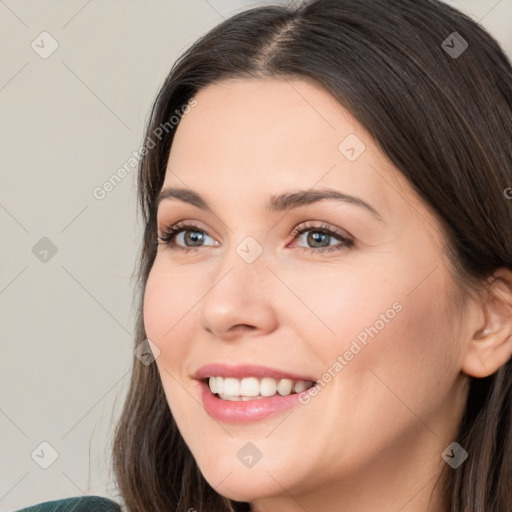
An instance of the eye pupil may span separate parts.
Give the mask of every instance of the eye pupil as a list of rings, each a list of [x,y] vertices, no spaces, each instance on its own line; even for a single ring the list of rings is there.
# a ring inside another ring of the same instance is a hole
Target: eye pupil
[[[202,238],[204,234],[198,231],[190,231],[190,230],[185,232],[185,242],[187,245],[190,241],[193,245],[194,243],[203,241],[200,239]]]
[[[318,242],[321,242],[320,237],[328,237],[331,235],[327,235],[329,234],[319,232],[311,231],[308,237],[308,243],[312,243],[313,245]]]

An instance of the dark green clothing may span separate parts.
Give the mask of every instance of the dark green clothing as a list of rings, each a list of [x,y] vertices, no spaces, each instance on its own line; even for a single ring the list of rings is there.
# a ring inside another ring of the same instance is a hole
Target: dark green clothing
[[[112,500],[103,497],[95,496],[84,496],[82,497],[76,497],[45,502],[34,505],[21,509],[15,512],[121,512],[120,506]]]

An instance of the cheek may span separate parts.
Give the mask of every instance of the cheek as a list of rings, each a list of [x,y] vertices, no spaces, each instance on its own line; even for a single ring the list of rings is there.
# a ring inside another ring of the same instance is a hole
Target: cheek
[[[191,344],[186,342],[190,337],[190,323],[198,312],[194,307],[197,302],[197,298],[193,291],[193,282],[182,283],[177,275],[172,275],[161,266],[156,260],[154,265],[149,274],[144,293],[143,319],[147,337],[157,345],[161,352],[160,356],[157,361],[159,365],[163,364],[167,367],[173,362],[181,360],[186,354]]]
[[[164,280],[159,278],[159,274],[154,265],[148,277],[144,292],[143,313],[144,324],[147,336],[153,341],[160,339],[165,330],[169,328],[169,324],[164,325],[165,312],[165,308],[164,304],[170,299],[172,300],[172,296],[169,296],[169,288],[164,284]],[[171,315],[172,308],[168,308]]]
[[[390,284],[387,278],[369,269],[356,269],[348,268],[333,268],[330,273],[321,268],[316,272],[308,271],[308,280],[303,278],[305,272],[290,272],[285,279],[298,297],[302,299],[302,304],[291,300],[281,302],[290,306],[280,306],[279,312],[287,311],[290,317],[284,319],[284,323],[297,326],[301,339],[312,346],[317,354],[322,355],[322,362],[324,366],[335,361],[337,356],[349,351],[347,355],[350,360],[355,359],[354,355],[360,353],[386,335],[390,330],[392,325],[400,321],[400,317],[403,313],[402,296],[399,283]]]
[[[410,293],[414,286],[396,274],[397,279],[386,282],[386,278],[375,276],[372,282],[365,282],[366,288],[361,288],[362,274],[337,280],[324,304],[322,319],[336,332],[336,336],[319,335],[318,323],[315,330],[310,319],[302,321],[304,339],[317,340],[312,345],[321,363],[321,391],[305,407],[322,417],[323,429],[328,433],[343,432],[343,444],[333,440],[332,467],[357,464],[391,443],[398,443],[408,435],[419,430],[428,432],[418,418],[436,425],[447,404],[453,403],[452,391],[453,381],[458,372],[455,362],[456,354],[446,319],[446,300],[442,292],[447,285],[443,274],[439,273]],[[321,446],[317,446],[318,451],[323,453]]]
[[[178,275],[172,275],[157,259],[149,274],[144,293],[143,319],[147,337],[159,348],[160,354],[156,361],[164,392],[171,411],[179,427],[185,426],[185,431],[193,430],[193,426],[188,424],[188,418],[201,411],[199,404],[190,398],[190,391],[185,391],[183,384],[188,377],[182,363],[189,357],[193,346],[192,332],[190,328],[191,322],[195,321],[197,299],[193,294],[193,283],[187,281],[189,286],[185,288],[185,282],[181,283]]]
[[[453,339],[447,317],[447,298],[443,293],[447,285],[444,275],[440,272],[410,293],[411,288],[405,293],[398,290],[382,292],[382,306],[376,309],[373,318],[366,313],[365,319],[368,323],[357,333],[359,326],[354,325],[350,337],[343,341],[344,348],[349,350],[345,353],[353,358],[346,367],[345,377],[352,380],[353,399],[358,403],[367,404],[371,407],[360,409],[370,418],[375,412],[374,406],[386,404],[389,413],[381,423],[392,425],[399,419],[405,423],[410,412],[409,408],[419,415],[427,417],[442,405],[451,392],[454,380],[459,372],[457,365],[457,340]],[[360,345],[361,350],[352,356],[350,347]],[[383,306],[398,305],[386,311]],[[360,342],[362,333],[365,343]],[[345,319],[350,323],[350,316]]]
[[[310,315],[297,315],[303,338],[311,342],[321,364],[322,380],[332,389],[340,390],[339,402],[348,398],[354,403],[373,404],[396,400],[391,390],[410,403],[426,408],[433,407],[436,398],[428,402],[433,391],[446,396],[459,370],[456,366],[458,345],[451,332],[447,316],[447,291],[451,282],[447,274],[439,268],[422,282],[422,277],[429,272],[429,262],[418,265],[413,259],[380,266],[379,272],[370,265],[358,272],[340,272],[338,268],[329,276],[319,273],[316,279],[308,279],[309,287],[296,282],[294,286],[321,321],[317,321]]]

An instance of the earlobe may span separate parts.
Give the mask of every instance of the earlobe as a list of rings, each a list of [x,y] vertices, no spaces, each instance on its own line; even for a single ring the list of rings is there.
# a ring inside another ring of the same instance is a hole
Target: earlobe
[[[482,304],[482,310],[485,324],[477,329],[469,341],[463,362],[462,369],[468,375],[479,378],[486,377],[494,373],[512,357],[512,271],[504,268],[499,268],[490,279],[490,285],[487,297]]]

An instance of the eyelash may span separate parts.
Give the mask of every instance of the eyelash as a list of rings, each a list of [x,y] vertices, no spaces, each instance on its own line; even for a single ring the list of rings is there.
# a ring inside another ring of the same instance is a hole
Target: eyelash
[[[292,234],[294,240],[298,239],[305,232],[311,231],[325,234],[338,239],[341,243],[339,245],[320,248],[297,247],[313,253],[323,253],[351,248],[354,244],[353,240],[343,235],[339,232],[330,228],[324,224],[320,226],[309,224],[300,228],[295,228]],[[155,245],[165,245],[174,250],[183,250],[185,253],[197,251],[200,247],[196,248],[191,248],[179,246],[170,242],[182,231],[193,231],[202,233],[209,236],[207,232],[192,224],[178,223],[165,229],[164,234],[158,237],[159,242],[155,242]]]

